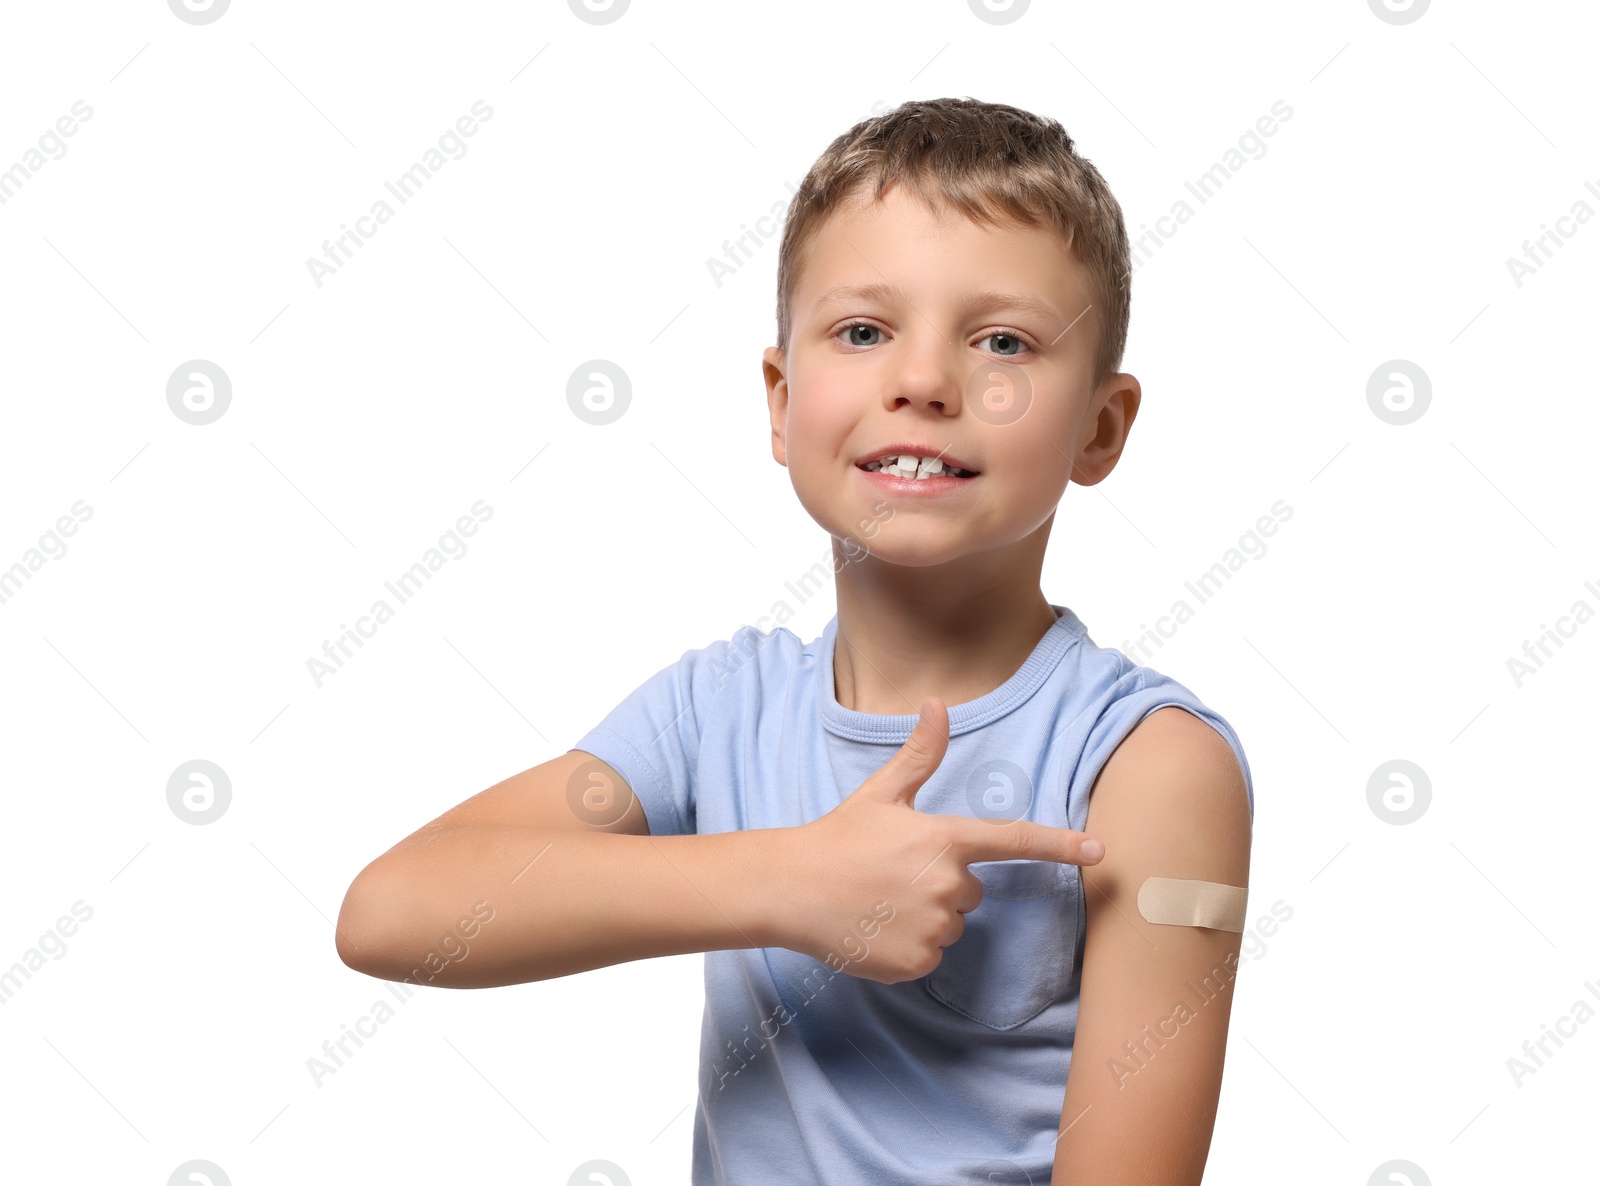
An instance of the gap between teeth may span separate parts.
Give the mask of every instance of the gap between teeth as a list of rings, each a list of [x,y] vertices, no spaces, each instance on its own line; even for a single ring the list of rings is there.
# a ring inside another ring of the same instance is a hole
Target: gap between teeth
[[[970,472],[947,466],[938,458],[919,458],[907,455],[897,458],[889,458],[867,462],[863,468],[873,472],[880,472],[904,479],[919,480],[934,476],[955,475],[970,475]]]

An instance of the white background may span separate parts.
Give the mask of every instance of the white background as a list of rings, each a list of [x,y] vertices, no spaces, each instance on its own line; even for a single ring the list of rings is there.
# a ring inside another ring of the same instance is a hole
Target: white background
[[[553,982],[463,993],[425,987],[320,1086],[306,1063],[388,992],[337,960],[331,926],[352,876],[401,836],[477,790],[559,754],[654,670],[765,615],[829,548],[770,455],[759,351],[772,342],[777,235],[719,286],[706,262],[781,201],[834,136],[902,99],[970,95],[1058,117],[1110,182],[1136,238],[1281,98],[1294,115],[1136,274],[1127,359],[1146,395],[1125,459],[1101,487],[1070,487],[1057,518],[1043,590],[1115,647],[1154,620],[1281,498],[1293,517],[1149,662],[1189,685],[1239,729],[1256,779],[1252,914],[1281,899],[1293,914],[1241,974],[1208,1181],[1364,1184],[1381,1163],[1406,1158],[1436,1183],[1556,1179],[1594,1113],[1600,1025],[1584,1024],[1518,1085],[1507,1062],[1600,986],[1589,867],[1596,814],[1591,724],[1600,625],[1584,624],[1520,687],[1506,662],[1580,600],[1600,607],[1593,484],[1597,219],[1518,286],[1505,262],[1581,199],[1600,212],[1591,15],[1585,5],[1436,4],[1413,24],[1386,24],[1363,3],[1128,6],[1037,4],[1014,24],[987,24],[962,4],[635,5],[613,24],[591,26],[559,3],[450,6],[236,2],[216,23],[196,27],[147,2],[7,6],[0,36],[0,171],[20,162],[78,99],[94,114],[0,208],[4,431],[0,433],[0,569],[22,561],[78,499],[93,510],[66,547],[0,603],[5,809],[0,970],[21,960],[78,900],[94,913],[0,1008],[0,1057],[12,1095],[6,1177],[160,1184],[189,1159],[210,1159],[235,1183],[561,1181],[588,1158],[613,1160],[636,1185],[688,1180],[702,957],[642,961]],[[494,510],[468,546],[320,688],[306,663],[481,498]],[[481,98],[494,116],[343,268],[317,286],[306,265]],[[230,809],[207,827],[183,823],[166,802],[168,775],[193,758],[217,762],[232,782]],[[628,414],[597,428],[568,409],[567,378],[588,359],[613,361],[632,381]],[[194,427],[168,409],[167,378],[191,358],[225,369],[233,400],[219,421]],[[1368,777],[1396,757],[1427,772],[1432,804],[1416,823],[1396,827],[1368,807]],[[1393,358],[1423,368],[1433,401],[1413,424],[1386,424],[1367,404],[1368,377]],[[831,593],[801,605],[789,628],[809,641],[833,613]]]

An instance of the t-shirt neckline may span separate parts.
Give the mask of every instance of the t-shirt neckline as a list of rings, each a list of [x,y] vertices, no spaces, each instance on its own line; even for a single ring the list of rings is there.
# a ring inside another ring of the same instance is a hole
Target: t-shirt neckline
[[[1057,617],[1016,672],[1000,686],[974,700],[947,706],[951,737],[985,726],[1009,713],[1027,701],[1044,684],[1070,647],[1083,639],[1084,625],[1070,608],[1050,604]],[[900,745],[907,740],[918,719],[916,714],[877,714],[848,709],[838,703],[834,686],[833,666],[837,629],[837,613],[828,622],[815,650],[819,665],[818,700],[822,725],[832,734],[855,741]]]

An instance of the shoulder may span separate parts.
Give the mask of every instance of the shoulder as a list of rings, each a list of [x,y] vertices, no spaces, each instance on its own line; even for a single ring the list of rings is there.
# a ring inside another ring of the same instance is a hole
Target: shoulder
[[[720,704],[750,706],[760,703],[765,691],[784,687],[804,653],[804,644],[783,625],[768,629],[744,624],[727,637],[685,652],[671,666],[682,687],[682,694],[701,709],[710,709]]]
[[[743,625],[730,636],[679,652],[677,657],[659,667],[650,664],[643,669],[653,672],[631,691],[623,707],[632,706],[648,713],[664,712],[675,722],[693,722],[704,714],[721,712],[722,706],[758,702],[759,685],[779,684],[802,649],[797,638],[783,626],[768,630]],[[641,662],[636,654],[630,661]]]
[[[1184,705],[1167,704],[1150,711],[1129,731],[1103,771],[1103,778],[1115,763],[1119,772],[1154,776],[1161,782],[1184,781],[1201,788],[1230,787],[1244,793],[1244,775],[1233,747],[1212,722]]]
[[[1153,667],[1135,664],[1118,650],[1109,652],[1119,661],[1119,675],[1108,688],[1099,724],[1101,752],[1123,753],[1120,764],[1166,762],[1169,775],[1177,775],[1177,767],[1190,767],[1242,789],[1247,816],[1253,816],[1254,802],[1253,777],[1241,738],[1230,722],[1189,686]]]
[[[755,625],[742,625],[727,639],[717,641],[684,656],[714,675],[719,687],[736,675],[757,676],[765,670],[790,668],[796,663],[803,649],[803,643],[787,627],[781,626],[765,629]]]
[[[1086,830],[1107,842],[1108,854],[1117,846],[1137,864],[1161,861],[1165,876],[1220,880],[1236,885],[1246,885],[1252,819],[1245,775],[1234,749],[1214,725],[1183,706],[1169,705],[1154,709],[1131,729],[1102,768],[1091,799]]]

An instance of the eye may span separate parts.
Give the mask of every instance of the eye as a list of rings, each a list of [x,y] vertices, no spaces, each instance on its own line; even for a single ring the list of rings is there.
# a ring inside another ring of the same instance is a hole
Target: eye
[[[989,351],[1001,357],[1018,357],[1022,352],[1034,350],[1019,334],[1008,330],[998,330],[985,335],[979,342],[997,340],[999,348]],[[876,340],[862,340],[864,335],[884,333],[880,327],[864,321],[852,321],[836,331],[834,338],[849,333],[848,345],[863,348],[878,344]]]
[[[878,327],[866,322],[856,321],[848,324],[835,333],[835,337],[847,332],[852,333],[848,343],[853,346],[869,346],[877,343],[871,341],[861,341],[854,331],[869,331],[877,333],[883,332]]]
[[[996,340],[1007,344],[1005,348],[990,351],[1003,357],[1014,356],[1022,350],[1029,350],[1033,349],[1018,335],[1009,331],[1001,330],[986,335],[983,341]]]

